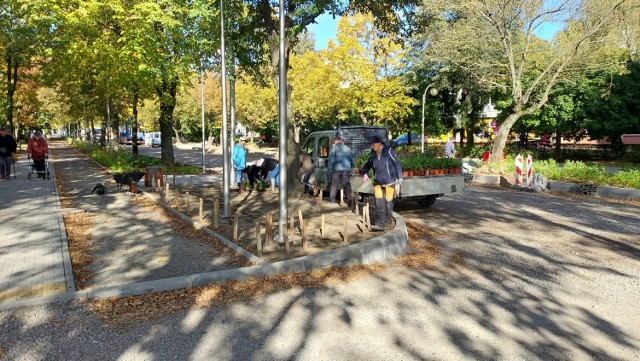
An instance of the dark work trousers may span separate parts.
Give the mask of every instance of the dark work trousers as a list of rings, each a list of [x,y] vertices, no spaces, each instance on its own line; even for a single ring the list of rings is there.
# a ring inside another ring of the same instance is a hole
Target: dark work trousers
[[[344,190],[347,199],[349,203],[352,201],[352,190],[350,182],[350,176],[353,170],[345,170],[341,171],[336,171],[332,172],[330,192],[330,202],[332,203],[336,202],[337,186],[339,181],[340,182]]]

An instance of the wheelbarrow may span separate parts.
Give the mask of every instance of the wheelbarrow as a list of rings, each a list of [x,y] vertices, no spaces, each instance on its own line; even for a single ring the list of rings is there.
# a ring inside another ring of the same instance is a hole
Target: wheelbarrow
[[[117,185],[117,189],[121,191],[123,184],[128,186],[132,183],[137,183],[145,176],[145,172],[135,171],[128,172],[118,173],[113,173],[112,176],[115,181]]]

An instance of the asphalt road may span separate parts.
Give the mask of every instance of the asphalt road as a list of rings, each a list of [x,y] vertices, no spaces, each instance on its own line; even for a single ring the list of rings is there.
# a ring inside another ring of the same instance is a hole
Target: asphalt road
[[[184,143],[173,145],[174,157],[177,162],[188,164],[192,164],[201,167],[202,165],[202,148],[200,143]],[[222,159],[222,146],[207,147],[205,154],[205,165],[207,169],[212,169],[217,171],[221,171],[223,166]],[[277,158],[278,152],[278,148],[258,148],[252,145],[248,147],[247,161],[253,161],[264,157],[273,158]],[[161,157],[161,148],[143,145],[139,145],[139,154],[142,154],[159,158]]]

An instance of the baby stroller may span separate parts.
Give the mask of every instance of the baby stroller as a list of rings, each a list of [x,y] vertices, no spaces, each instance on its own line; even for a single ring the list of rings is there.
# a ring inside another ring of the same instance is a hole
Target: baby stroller
[[[27,176],[28,180],[31,180],[33,178],[33,174],[36,173],[36,177],[49,180],[50,176],[49,163],[48,156],[45,156],[45,159],[40,162],[38,160],[34,160],[30,155],[28,155],[29,165],[29,170]]]

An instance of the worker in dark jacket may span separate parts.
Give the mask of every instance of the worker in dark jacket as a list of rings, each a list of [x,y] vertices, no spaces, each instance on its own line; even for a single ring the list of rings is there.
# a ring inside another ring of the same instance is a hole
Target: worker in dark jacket
[[[245,172],[252,188],[257,181],[262,181],[267,177],[268,173],[272,171],[276,168],[278,164],[278,160],[270,158],[261,158],[256,161],[252,162],[247,162],[246,165]]]
[[[10,179],[11,172],[11,168],[13,163],[13,155],[17,149],[17,145],[15,140],[13,136],[7,133],[6,128],[0,126],[0,179]]]
[[[350,182],[350,178],[353,174],[354,162],[353,155],[349,147],[345,145],[340,134],[336,134],[334,138],[334,146],[329,153],[327,169],[327,178],[331,183],[329,200],[332,205],[336,202],[337,188],[338,183],[342,184],[349,206],[352,202],[352,191]],[[342,203],[342,199],[337,203]]]
[[[370,169],[373,169],[374,175],[374,193],[377,219],[371,229],[375,231],[381,231],[391,223],[393,211],[393,202],[396,190],[396,185],[402,184],[402,172],[399,160],[395,152],[390,146],[385,144],[380,137],[374,136],[371,140],[371,151],[369,159],[361,170],[364,182],[369,182],[368,174]]]

